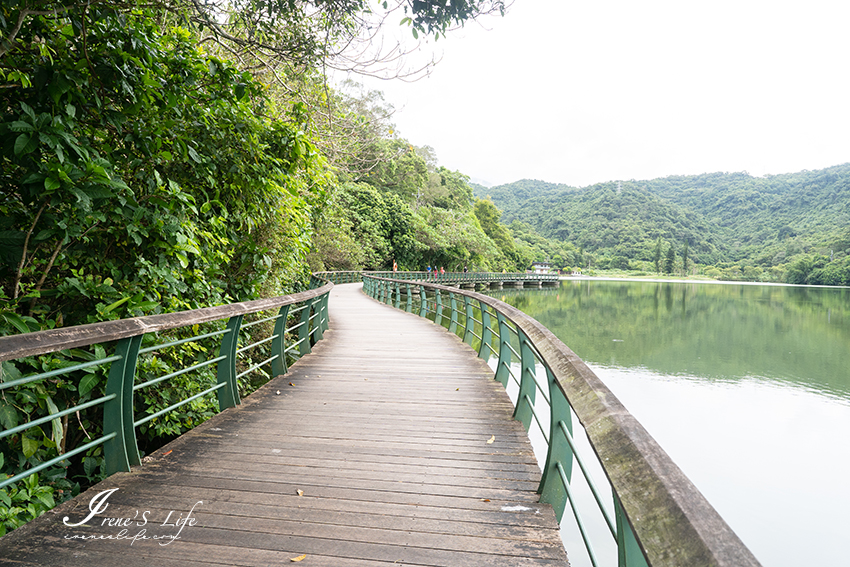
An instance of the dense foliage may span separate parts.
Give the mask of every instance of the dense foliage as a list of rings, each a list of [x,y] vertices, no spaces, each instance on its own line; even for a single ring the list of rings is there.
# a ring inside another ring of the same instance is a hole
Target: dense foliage
[[[659,241],[663,243],[662,255],[665,263],[671,249],[678,259],[675,268],[662,270],[671,273],[685,273],[682,258],[688,258],[689,273],[696,269],[717,278],[805,283],[847,283],[844,260],[850,253],[850,238],[845,227],[850,226],[850,164],[820,170],[756,178],[744,173],[720,173],[601,184],[579,188],[527,180],[488,189],[477,188],[478,195],[488,195],[504,212],[505,222],[522,221],[547,238],[572,243],[587,252],[585,266],[605,268],[612,267],[660,272],[665,266],[657,261]]]
[[[3,333],[72,325],[164,311],[175,311],[247,299],[300,285],[308,269],[303,261],[310,246],[314,209],[321,204],[328,180],[322,161],[304,134],[296,111],[286,121],[271,122],[264,115],[267,102],[262,85],[224,61],[204,55],[193,36],[179,27],[162,30],[152,14],[144,11],[122,12],[98,4],[31,18],[18,34],[18,45],[1,60],[7,84],[0,92],[0,160],[3,166],[0,181],[0,274]],[[23,387],[0,398],[0,424],[7,429],[26,419],[62,410],[101,392],[105,381],[103,370]],[[83,415],[76,420],[54,420],[52,430],[35,429],[3,440],[1,472],[15,474],[98,432],[98,424]],[[74,350],[2,365],[3,379],[12,379],[31,369],[47,370],[95,357],[96,350]],[[208,399],[171,414],[143,433],[153,436],[177,434],[213,413],[216,400]],[[136,411],[152,413],[200,386],[186,379],[141,400]],[[39,512],[29,504],[49,499],[34,488],[26,506],[11,505],[21,489],[0,497],[8,507],[2,524],[9,528]],[[141,370],[166,372],[199,353],[187,351],[142,364]],[[99,467],[98,448],[70,472],[95,479]],[[74,485],[64,466],[43,475],[67,495]]]

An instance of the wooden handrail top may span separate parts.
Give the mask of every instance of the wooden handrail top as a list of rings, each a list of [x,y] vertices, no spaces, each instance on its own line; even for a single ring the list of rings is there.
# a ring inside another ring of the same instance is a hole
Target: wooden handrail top
[[[526,335],[551,371],[584,428],[614,490],[619,497],[647,558],[651,566],[716,565],[722,567],[755,567],[761,564],[696,487],[645,429],[585,363],[545,326],[516,308],[495,298],[474,292],[432,283],[376,277],[375,279],[413,285],[469,297],[489,306],[506,317]]]
[[[334,284],[329,282],[321,287],[294,294],[185,311],[124,319],[28,333],[4,337],[0,337],[0,361],[32,356],[116,340],[147,333],[161,331],[214,321],[238,315],[243,315],[278,308],[316,298],[330,291]]]

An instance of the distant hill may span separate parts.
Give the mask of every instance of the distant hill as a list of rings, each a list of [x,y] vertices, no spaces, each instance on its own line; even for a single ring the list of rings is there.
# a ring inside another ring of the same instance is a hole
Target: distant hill
[[[531,198],[560,194],[565,192],[578,191],[576,188],[562,184],[558,184],[535,180],[521,180],[508,184],[489,187],[473,186],[475,196],[481,198],[490,197],[493,201],[507,216],[503,216],[503,222],[510,223],[514,218],[507,219],[510,215],[507,211],[514,211]]]
[[[826,251],[842,239],[850,225],[850,163],[825,169],[757,178],[745,173],[717,173],[689,176],[676,176],[644,181],[609,182],[581,188],[532,180],[526,180],[476,191],[478,197],[489,196],[503,213],[501,221],[508,224],[515,220],[525,222],[545,237],[571,242],[587,251],[609,257],[620,256],[636,260],[649,260],[657,238],[680,245],[687,239],[693,259],[705,264],[724,262],[749,262],[764,266],[780,264],[800,253]]]

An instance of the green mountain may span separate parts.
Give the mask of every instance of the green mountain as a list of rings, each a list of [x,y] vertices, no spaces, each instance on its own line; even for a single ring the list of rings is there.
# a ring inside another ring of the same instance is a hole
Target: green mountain
[[[727,238],[730,248],[730,260],[753,259],[763,264],[774,263],[772,258],[764,259],[765,252],[788,252],[792,255],[806,249],[825,249],[833,245],[850,226],[850,163],[820,170],[754,178],[745,173],[718,173],[684,177],[680,176],[654,180],[646,183],[647,189],[657,196],[702,214],[710,221],[729,230]],[[777,262],[784,260],[781,254]]]
[[[524,222],[545,237],[570,242],[599,258],[623,257],[630,260],[651,261],[657,238],[674,244],[678,249],[687,240],[691,259],[701,264],[736,263],[766,267],[783,265],[796,256],[815,252],[842,257],[850,253],[844,250],[850,223],[850,163],[825,169],[755,178],[746,173],[717,173],[689,176],[676,176],[644,181],[609,182],[580,188],[531,180],[526,180],[476,191],[478,197],[490,197],[503,214],[502,221],[508,224],[514,221]]]

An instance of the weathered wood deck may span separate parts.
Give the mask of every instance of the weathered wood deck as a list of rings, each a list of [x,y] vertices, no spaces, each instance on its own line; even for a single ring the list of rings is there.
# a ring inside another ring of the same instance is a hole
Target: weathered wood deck
[[[301,565],[334,567],[396,565],[448,566],[507,565],[567,565],[552,507],[537,503],[538,468],[522,425],[511,419],[511,403],[488,367],[459,339],[425,320],[378,303],[361,294],[358,284],[335,287],[330,298],[331,329],[311,353],[232,410],[226,411],[163,448],[130,473],[118,474],[0,540],[0,565],[121,566],[279,565],[303,558]],[[81,526],[65,527],[63,518],[74,525],[87,517],[94,495],[116,488],[104,501],[109,507]],[[191,512],[191,520],[180,528],[179,520]],[[107,518],[124,519],[111,527]]]

